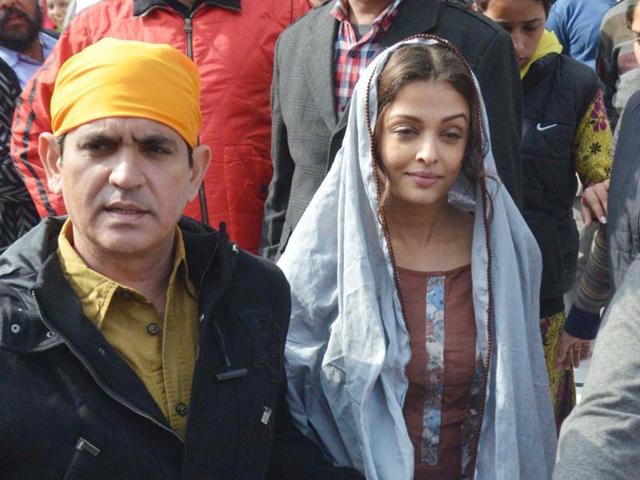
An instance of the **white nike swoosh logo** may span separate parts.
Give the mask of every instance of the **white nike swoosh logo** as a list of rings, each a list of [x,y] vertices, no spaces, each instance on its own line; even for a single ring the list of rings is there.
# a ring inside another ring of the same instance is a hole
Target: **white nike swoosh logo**
[[[555,127],[558,125],[556,123],[543,126],[541,125],[543,124],[539,123],[536,125],[536,129],[541,132]]]

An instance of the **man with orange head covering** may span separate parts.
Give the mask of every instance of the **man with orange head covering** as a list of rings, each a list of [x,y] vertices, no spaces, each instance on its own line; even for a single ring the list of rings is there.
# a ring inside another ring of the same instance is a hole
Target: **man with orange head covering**
[[[39,153],[46,171],[48,188],[64,198],[69,217],[48,217],[0,256],[0,439],[0,478],[6,480],[32,478],[125,479],[359,479],[358,474],[328,465],[319,451],[293,427],[284,397],[283,348],[291,309],[288,284],[277,267],[235,247],[224,234],[181,216],[186,203],[196,196],[210,160],[209,146],[197,144],[200,125],[200,76],[194,62],[170,46],[105,38],[70,58],[58,72],[51,108],[53,132],[40,134]]]
[[[201,74],[201,97],[202,124],[199,140],[210,147],[212,155],[199,195],[185,206],[185,215],[216,227],[223,221],[227,224],[230,237],[241,247],[255,253],[259,248],[264,203],[272,174],[271,149],[271,117],[269,101],[273,70],[273,52],[278,35],[290,24],[310,8],[308,0],[107,0],[88,7],[72,20],[61,35],[56,47],[44,66],[22,92],[11,129],[11,159],[34,203],[40,217],[62,214],[68,212],[61,196],[49,190],[43,165],[39,158],[37,145],[39,134],[51,130],[50,102],[58,69],[68,58],[106,37],[166,44],[171,45],[193,59]],[[144,83],[150,78],[146,76],[140,81]]]

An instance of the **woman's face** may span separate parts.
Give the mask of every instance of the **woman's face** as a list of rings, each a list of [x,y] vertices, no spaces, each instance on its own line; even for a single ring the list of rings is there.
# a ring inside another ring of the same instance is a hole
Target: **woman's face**
[[[403,86],[383,114],[380,126],[377,133],[380,157],[386,172],[390,188],[391,203],[395,205],[431,206],[447,202],[447,195],[457,178],[462,166],[470,129],[470,113],[468,104],[464,97],[447,83],[433,81],[417,80]]]
[[[511,36],[515,51],[518,65],[521,70],[530,61],[538,45],[545,28],[546,14],[542,2],[535,0],[490,0],[484,14],[503,27]]]

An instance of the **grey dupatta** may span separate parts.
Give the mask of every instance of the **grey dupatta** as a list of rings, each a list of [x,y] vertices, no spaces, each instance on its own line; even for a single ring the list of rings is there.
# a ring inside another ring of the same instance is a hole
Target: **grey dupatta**
[[[413,478],[413,449],[401,410],[409,383],[404,371],[412,353],[394,280],[394,271],[384,230],[378,219],[378,195],[372,166],[371,135],[367,121],[367,107],[371,125],[375,125],[377,106],[376,81],[390,54],[400,46],[412,43],[433,44],[438,40],[419,37],[391,46],[375,59],[357,84],[351,101],[346,137],[331,169],[293,233],[279,263],[292,287],[292,315],[286,346],[286,371],[289,383],[288,400],[295,424],[308,436],[315,440],[336,464],[356,467],[370,480],[401,480]],[[490,150],[484,159],[486,172],[495,179],[486,182],[492,205],[487,233],[481,188],[460,177],[449,196],[450,202],[475,214],[472,262],[473,299],[477,330],[476,351],[485,364],[490,359],[475,474],[476,480],[550,479],[554,460],[556,431],[552,413],[539,326],[538,310],[541,258],[536,242],[507,192],[499,182]],[[492,291],[493,314],[490,320],[489,295]],[[488,123],[482,106],[485,133]]]

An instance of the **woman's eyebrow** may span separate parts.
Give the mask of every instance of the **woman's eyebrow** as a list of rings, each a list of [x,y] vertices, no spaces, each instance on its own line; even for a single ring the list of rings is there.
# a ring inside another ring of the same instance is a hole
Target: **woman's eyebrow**
[[[466,120],[468,119],[468,118],[466,114],[467,113],[462,112],[455,114],[446,117],[441,120],[444,122],[445,122],[453,120],[458,118],[462,118]]]

